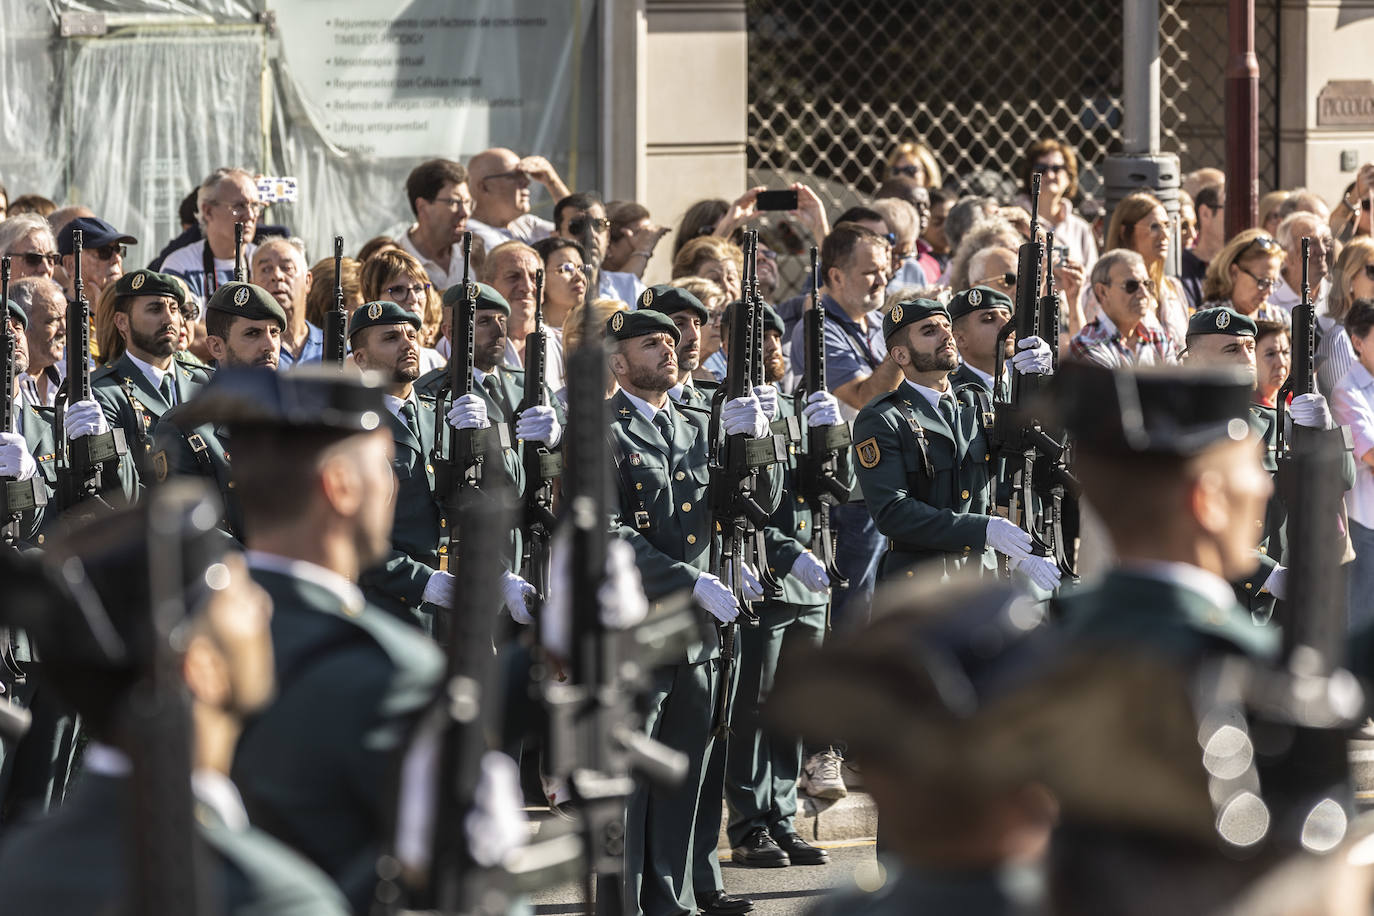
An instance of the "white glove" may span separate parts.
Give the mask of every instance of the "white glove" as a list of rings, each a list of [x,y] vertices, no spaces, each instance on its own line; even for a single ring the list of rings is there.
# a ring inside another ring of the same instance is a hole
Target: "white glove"
[[[1017,351],[1011,358],[1012,365],[1016,372],[1024,375],[1028,374],[1049,375],[1053,373],[1053,354],[1048,344],[1038,337],[1032,336],[1017,341],[1016,346]]]
[[[624,541],[614,538],[607,546],[606,571],[607,577],[598,591],[602,624],[611,629],[625,629],[636,625],[647,616],[649,607],[644,594],[633,548]],[[563,658],[569,657],[572,651],[570,594],[571,574],[571,544],[565,528],[556,534],[551,546],[549,594],[541,609],[541,640],[550,651]]]
[[[820,594],[825,593],[830,585],[830,580],[824,565],[809,551],[803,551],[796,559],[789,573],[798,578],[808,590]]]
[[[103,434],[109,431],[108,422],[99,405],[96,401],[88,399],[72,403],[65,409],[64,422],[66,437],[71,440],[87,436]]]
[[[535,588],[519,576],[507,571],[502,571],[501,588],[504,605],[515,622],[524,625],[532,624],[535,620],[529,610],[528,601],[536,596]]]
[[[709,613],[722,622],[729,623],[735,620],[739,613],[739,607],[734,595],[716,576],[708,573],[700,573],[693,589],[693,595],[697,602]]]
[[[550,449],[556,447],[562,436],[562,428],[556,417],[556,413],[551,406],[536,405],[529,408],[519,415],[516,425],[516,435],[519,440],[541,442]]]
[[[722,408],[721,415],[722,426],[727,435],[743,434],[755,438],[766,438],[769,434],[769,421],[758,399],[752,395],[726,401]]]
[[[756,573],[746,564],[741,564],[742,576],[741,590],[743,598],[749,602],[761,601],[764,597],[764,589]]]
[[[763,410],[770,422],[779,416],[778,390],[772,385],[760,385],[753,388],[753,394],[758,399]]]
[[[37,463],[29,451],[22,434],[5,432],[0,434],[0,477],[22,480],[31,479],[37,472]]]
[[[421,599],[426,602],[448,608],[452,607],[456,578],[448,572],[436,571],[430,576],[425,585]]]
[[[825,391],[818,391],[811,394],[807,399],[802,411],[808,427],[819,427],[839,425],[842,421],[840,413],[838,400],[831,394]]]
[[[473,795],[473,806],[463,818],[469,853],[479,866],[492,867],[502,864],[514,850],[525,845],[529,837],[529,826],[523,810],[524,803],[517,763],[503,752],[487,750],[481,758],[479,779]]]
[[[1313,393],[1296,396],[1292,399],[1289,410],[1295,424],[1316,429],[1327,429],[1331,427],[1331,416],[1326,399],[1320,393]]]
[[[988,522],[985,533],[986,545],[1006,556],[1014,563],[1030,555],[1032,540],[1029,534],[1008,520],[999,516],[994,516]]]
[[[1261,588],[1281,601],[1287,599],[1287,579],[1288,569],[1283,566],[1275,566]]]
[[[477,429],[489,427],[486,404],[480,395],[473,393],[462,396],[454,401],[446,416],[448,424],[456,429]]]
[[[1052,591],[1060,585],[1061,574],[1056,563],[1045,557],[1030,555],[1012,563],[1011,567],[1014,571],[1018,570],[1029,578],[1035,584],[1045,590]]]

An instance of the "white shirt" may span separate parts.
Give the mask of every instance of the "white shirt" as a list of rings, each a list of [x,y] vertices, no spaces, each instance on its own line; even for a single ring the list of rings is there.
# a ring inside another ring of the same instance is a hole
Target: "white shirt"
[[[957,409],[957,403],[954,398],[952,387],[943,392],[933,388],[923,386],[906,379],[904,383],[924,397],[939,413],[941,399],[945,399]]]
[[[468,220],[467,228],[484,241],[487,253],[505,241],[518,240],[530,245],[551,235],[555,228],[552,222],[538,217],[531,213],[526,213],[502,227],[492,226],[472,218]]]
[[[206,243],[203,239],[171,252],[162,264],[162,272],[174,274],[185,280],[195,296],[203,307],[207,297],[205,293],[204,248]],[[216,258],[213,263],[217,286],[233,280],[234,270],[234,260]],[[246,270],[256,249],[254,244],[245,242],[243,249],[243,263]]]
[[[174,369],[163,370],[138,358],[126,349],[126,355],[142,372],[152,384],[154,389],[161,391],[161,384],[164,377]],[[176,405],[176,395],[177,387],[173,379],[171,405]]]
[[[984,372],[980,369],[968,362],[964,362],[962,365],[973,373],[986,385],[989,390],[996,391],[996,385],[992,375]],[[1004,371],[1004,377],[1008,374]]]
[[[1374,447],[1374,377],[1358,360],[1336,385],[1332,394],[1330,408],[1336,423],[1350,427],[1354,444],[1353,452],[1356,469],[1355,486],[1344,495],[1349,519],[1367,528],[1374,528],[1374,468],[1364,462],[1362,457]]]
[[[671,409],[672,399],[668,400],[663,408],[657,408],[645,400],[638,397],[622,389],[625,395],[646,419],[652,424],[656,415],[661,410],[668,411],[671,420]]]
[[[1300,291],[1295,290],[1287,284],[1287,280],[1280,275],[1278,282],[1272,291],[1268,299],[1270,304],[1282,308],[1291,314],[1293,308],[1301,303]],[[1318,316],[1327,314],[1328,299],[1330,290],[1330,283],[1329,278],[1324,278],[1319,285],[1312,291],[1312,296],[1315,312]]]
[[[388,394],[383,394],[384,403],[388,410],[399,420],[404,424],[407,420],[402,412],[402,408],[404,404],[409,402],[409,399],[401,398]],[[417,413],[417,422],[418,420],[418,411]]]
[[[600,272],[600,279],[598,293],[599,298],[615,299],[624,302],[633,308],[646,287],[640,278],[631,272],[604,271]]]
[[[1175,585],[1197,593],[1216,606],[1225,608],[1236,605],[1235,594],[1230,584],[1215,574],[1189,563],[1160,561],[1129,561],[1121,563],[1123,571]]]
[[[421,253],[415,246],[409,235],[418,228],[418,224],[413,224],[406,230],[401,232],[394,240],[400,248],[415,257],[427,273],[431,282],[441,293],[450,286],[460,281],[462,276],[463,260],[461,245],[455,244],[451,246],[449,259],[447,265],[441,265]]]
[[[308,561],[294,559],[263,551],[247,550],[243,555],[246,564],[252,569],[276,573],[311,583],[333,594],[353,613],[360,613],[366,604],[363,594],[356,585],[338,573]]]

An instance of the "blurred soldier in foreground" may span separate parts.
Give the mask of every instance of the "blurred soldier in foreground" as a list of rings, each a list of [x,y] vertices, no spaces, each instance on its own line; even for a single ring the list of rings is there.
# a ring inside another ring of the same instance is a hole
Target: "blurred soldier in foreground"
[[[56,814],[8,830],[0,847],[0,880],[7,914],[45,916],[140,910],[141,889],[130,871],[152,831],[183,831],[197,855],[203,842],[209,866],[203,900],[214,913],[330,916],[347,912],[342,896],[318,868],[250,824],[228,770],[244,720],[265,707],[274,690],[270,600],[251,580],[239,556],[223,554],[224,541],[211,533],[218,506],[198,487],[171,488],[141,505],[78,530],[49,547],[42,560],[4,570],[5,581],[42,648],[49,682],[82,717],[91,736],[80,783]],[[164,562],[177,578],[171,604],[186,615],[174,622],[179,650],[173,660],[179,677],[159,687],[167,694],[150,694],[160,654],[153,599],[168,600],[153,584],[153,570]],[[137,773],[145,757],[170,749],[172,760],[188,755],[192,770],[182,770],[152,798],[139,798]],[[190,694],[190,748],[165,744],[188,736],[183,729],[149,735],[138,722],[156,702],[179,712],[182,692]],[[151,519],[167,505],[182,518],[178,539],[160,543],[163,562],[149,554],[155,535]],[[192,793],[196,826],[174,796]]]

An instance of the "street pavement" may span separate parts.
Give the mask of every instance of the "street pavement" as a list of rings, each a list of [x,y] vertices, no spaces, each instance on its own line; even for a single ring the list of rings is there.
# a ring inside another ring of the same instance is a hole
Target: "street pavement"
[[[722,854],[722,873],[727,893],[755,900],[754,916],[798,916],[808,911],[833,888],[872,880],[876,874],[875,847],[873,839],[817,844],[830,850],[830,864],[823,866],[797,866],[762,869],[736,867],[730,862],[728,851]],[[536,895],[533,900],[535,913],[550,916],[569,916],[583,912],[581,886],[570,884]]]

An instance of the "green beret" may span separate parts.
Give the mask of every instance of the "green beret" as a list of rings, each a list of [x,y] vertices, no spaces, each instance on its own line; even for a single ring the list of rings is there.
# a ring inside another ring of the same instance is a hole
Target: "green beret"
[[[375,301],[359,306],[351,315],[348,327],[348,337],[350,341],[359,331],[375,326],[409,323],[418,331],[422,324],[420,317],[405,307],[389,301]]]
[[[953,296],[947,308],[951,321],[956,320],[975,311],[1002,308],[1009,312],[1013,312],[1013,301],[1004,293],[986,286],[979,286],[960,292]]]
[[[115,285],[115,297],[144,296],[169,296],[175,299],[180,307],[185,304],[185,292],[181,283],[171,275],[144,269],[139,269],[121,276]]]
[[[1257,336],[1257,326],[1254,320],[1237,312],[1233,308],[1223,306],[1199,310],[1189,320],[1186,337],[1209,335],[1246,336],[1253,337]]]
[[[883,331],[885,340],[889,339],[900,329],[935,315],[942,315],[948,319],[950,314],[944,305],[935,300],[925,299],[915,299],[895,304],[883,319]]]
[[[487,284],[483,283],[472,284],[477,288],[476,309],[498,310],[508,316],[512,313],[509,303],[501,293]],[[463,285],[459,283],[447,288],[442,297],[442,306],[452,308],[463,296]]]
[[[668,316],[655,309],[641,309],[634,311],[617,311],[607,319],[606,330],[608,337],[620,341],[655,333],[668,333],[672,338],[675,345],[680,341],[680,332]]]
[[[695,295],[685,289],[668,285],[658,285],[645,289],[637,298],[636,309],[651,309],[670,316],[678,312],[689,309],[695,312],[703,324],[709,320],[709,310]]]
[[[284,331],[287,324],[287,317],[284,310],[275,298],[262,287],[248,283],[235,281],[224,284],[217,289],[207,302],[207,309],[255,320],[274,319]]]
[[[780,334],[785,334],[785,326],[778,312],[766,303],[763,303],[764,332],[774,331]],[[737,300],[728,304],[723,311],[721,317],[722,327],[728,329],[734,316],[734,311],[741,303]]]
[[[26,314],[13,300],[6,300],[6,303],[10,318],[18,322],[21,328],[27,329],[28,321]]]

